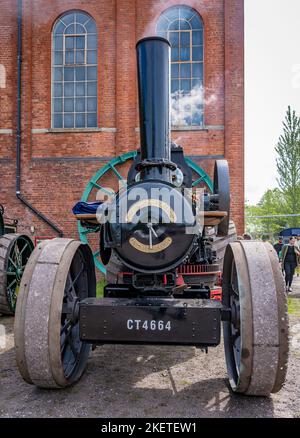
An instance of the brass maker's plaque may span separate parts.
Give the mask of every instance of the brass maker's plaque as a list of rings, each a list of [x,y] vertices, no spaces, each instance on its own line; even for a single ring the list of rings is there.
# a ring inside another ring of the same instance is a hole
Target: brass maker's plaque
[[[135,238],[130,238],[129,243],[136,249],[141,252],[148,253],[157,253],[162,251],[169,247],[172,243],[172,238],[168,237],[161,242],[157,244],[150,247],[150,245],[146,245],[140,242]]]

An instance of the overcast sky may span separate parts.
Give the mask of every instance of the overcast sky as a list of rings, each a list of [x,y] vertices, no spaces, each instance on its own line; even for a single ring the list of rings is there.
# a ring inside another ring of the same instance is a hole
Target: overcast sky
[[[246,84],[246,173],[246,199],[253,203],[257,203],[266,190],[277,186],[276,179],[275,147],[282,129],[282,122],[289,104],[300,116],[300,0],[245,0],[245,34]]]

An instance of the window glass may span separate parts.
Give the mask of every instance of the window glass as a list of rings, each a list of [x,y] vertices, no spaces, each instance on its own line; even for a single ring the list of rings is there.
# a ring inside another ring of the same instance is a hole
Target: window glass
[[[168,9],[161,15],[157,23],[157,35],[168,39],[171,45],[171,64],[172,122],[173,126],[203,126],[203,87],[204,67],[203,32],[203,22],[197,11],[190,7],[186,6],[176,6]]]
[[[96,24],[93,18],[83,12],[72,11],[61,16],[54,25],[52,44],[52,128],[86,128],[97,127],[97,85],[98,75],[97,71],[98,47],[98,38]]]

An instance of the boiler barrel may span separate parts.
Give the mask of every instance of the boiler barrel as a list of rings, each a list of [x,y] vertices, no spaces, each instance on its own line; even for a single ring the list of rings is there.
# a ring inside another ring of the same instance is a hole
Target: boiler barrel
[[[158,179],[170,182],[172,165],[170,161],[171,155],[170,128],[170,45],[167,40],[159,37],[151,37],[140,40],[137,44],[138,81],[139,91],[140,132],[141,142],[141,179]]]

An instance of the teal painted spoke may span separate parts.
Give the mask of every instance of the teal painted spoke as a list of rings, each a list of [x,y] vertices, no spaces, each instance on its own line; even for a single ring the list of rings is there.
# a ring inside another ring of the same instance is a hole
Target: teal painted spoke
[[[118,171],[112,164],[108,164],[110,165],[110,167],[115,174],[118,178],[121,182],[122,180],[122,184],[125,185],[124,179],[123,177]]]
[[[93,229],[86,229],[82,230],[82,233],[86,235],[87,234],[95,233],[95,230]]]
[[[12,259],[10,258],[12,257],[9,257],[9,261],[12,263],[16,270],[17,269],[18,269],[16,265]]]
[[[111,195],[111,192],[107,190],[98,184],[92,181],[91,180],[91,184],[95,187],[109,195]]]
[[[201,177],[194,182],[193,181],[192,187],[194,187],[204,181],[205,177],[203,176]]]
[[[9,289],[16,283],[18,282],[15,280],[13,282],[8,285],[8,289]]]
[[[28,246],[28,243],[26,243],[22,249],[19,254],[20,257],[24,251]]]
[[[7,275],[13,276],[16,276],[16,273],[11,271],[9,271],[8,270]]]
[[[95,257],[98,257],[100,255],[100,251],[97,251],[93,253],[94,258]]]

